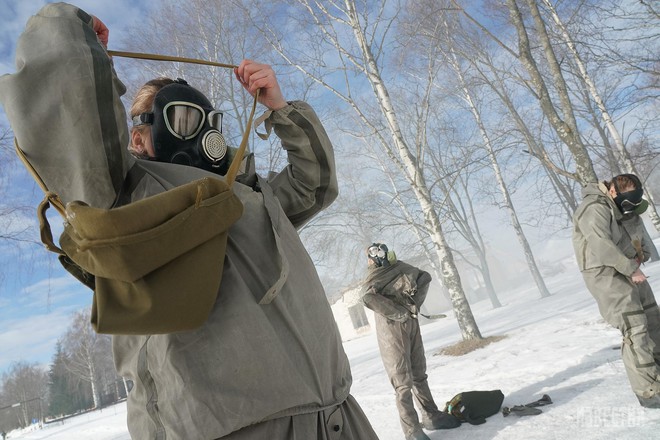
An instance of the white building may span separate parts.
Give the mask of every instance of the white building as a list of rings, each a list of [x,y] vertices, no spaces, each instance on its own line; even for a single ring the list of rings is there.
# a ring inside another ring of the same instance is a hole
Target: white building
[[[343,292],[341,296],[331,305],[332,311],[343,341],[350,340],[368,334],[375,329],[374,313],[370,310],[364,307],[360,301],[361,286],[354,286]]]

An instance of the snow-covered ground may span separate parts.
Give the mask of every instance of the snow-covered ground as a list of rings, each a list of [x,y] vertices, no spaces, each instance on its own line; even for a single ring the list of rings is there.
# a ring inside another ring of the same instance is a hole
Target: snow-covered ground
[[[539,408],[544,412],[538,416],[492,415],[485,424],[474,426],[467,424],[452,430],[427,432],[430,438],[436,440],[532,440],[536,439],[623,440],[660,440],[660,409],[643,409],[631,392],[620,355],[621,335],[602,320],[576,269],[547,280],[552,296],[541,300],[533,287],[500,293],[502,308],[492,309],[487,300],[473,305],[473,311],[483,336],[506,335],[505,339],[458,358],[434,354],[441,348],[459,341],[460,333],[453,316],[423,326],[422,331],[427,354],[429,382],[437,403],[441,405],[461,391],[501,389],[505,395],[504,406],[528,403],[547,393],[555,403]],[[344,343],[351,362],[354,380],[352,392],[365,411],[381,440],[399,440],[403,439],[398,420],[393,391],[383,370],[375,338],[371,335]],[[9,439],[91,440],[128,440],[125,402],[117,405],[36,429],[9,433]],[[660,262],[643,267],[656,292],[660,292]]]

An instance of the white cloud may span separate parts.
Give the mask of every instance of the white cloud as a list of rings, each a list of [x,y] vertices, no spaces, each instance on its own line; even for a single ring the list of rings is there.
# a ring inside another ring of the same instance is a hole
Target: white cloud
[[[54,352],[57,340],[66,330],[70,323],[73,312],[91,305],[92,298],[91,291],[69,275],[46,277],[27,286],[12,294],[2,296],[0,303],[0,373],[14,362],[21,361],[48,364]]]
[[[49,301],[55,303],[66,301],[73,297],[80,295],[80,291],[86,289],[81,283],[71,276],[63,276],[65,277],[46,278],[34,284],[24,287],[19,294],[24,297],[29,301],[37,300],[41,297],[48,295]]]
[[[14,58],[16,42],[18,37],[23,30],[30,16],[39,10],[46,2],[42,0],[24,0],[19,2],[11,0],[0,0],[0,8],[3,12],[0,16],[0,74],[10,72],[14,70]]]
[[[25,319],[4,319],[0,331],[0,371],[6,370],[12,363],[20,361],[35,362],[45,365],[49,363],[55,350],[56,343],[59,337],[65,332],[71,321],[71,315],[78,307],[69,306],[47,313],[38,314]]]

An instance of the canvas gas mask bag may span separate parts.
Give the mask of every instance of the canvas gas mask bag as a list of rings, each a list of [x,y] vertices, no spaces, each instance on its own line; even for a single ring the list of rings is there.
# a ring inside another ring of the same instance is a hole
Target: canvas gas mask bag
[[[73,201],[64,205],[58,195],[49,190],[16,142],[16,152],[46,194],[38,209],[41,238],[47,249],[59,254],[59,260],[68,271],[94,291],[91,315],[92,325],[97,332],[111,334],[161,334],[195,329],[206,321],[216,300],[221,280],[229,229],[242,215],[243,205],[233,192],[232,187],[245,151],[258,97],[257,91],[240,146],[224,178],[203,178],[121,207],[108,209],[94,208],[81,201]],[[58,247],[54,242],[45,211],[52,205],[64,219],[64,228]],[[230,65],[179,58],[109,51],[110,55],[174,61],[194,62],[234,68]]]

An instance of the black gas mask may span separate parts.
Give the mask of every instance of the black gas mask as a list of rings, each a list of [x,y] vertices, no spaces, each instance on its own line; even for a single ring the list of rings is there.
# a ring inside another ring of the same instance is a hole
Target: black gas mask
[[[388,249],[386,245],[381,243],[374,243],[368,247],[367,252],[369,259],[372,260],[377,267],[386,267],[390,265],[388,258]]]
[[[636,189],[630,191],[622,192],[619,189],[616,177],[611,179],[617,194],[614,198],[614,202],[623,214],[636,213],[641,214],[647,210],[648,202],[643,199],[643,191],[640,180],[634,174],[623,174],[635,183]]]
[[[208,99],[199,91],[188,85],[186,81],[179,78],[175,82],[160,89],[155,96],[151,113],[144,113],[133,118],[133,126],[151,124],[151,134],[155,155],[154,160],[168,162],[191,166],[224,175],[228,170],[227,144],[222,133],[222,113],[215,110]]]

